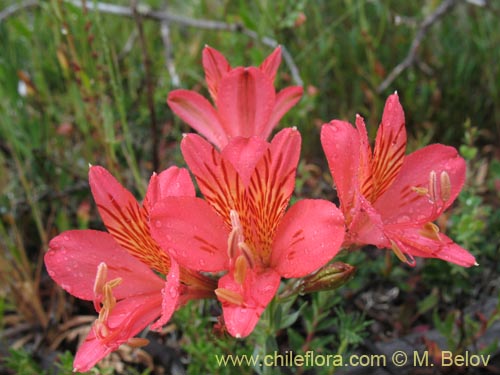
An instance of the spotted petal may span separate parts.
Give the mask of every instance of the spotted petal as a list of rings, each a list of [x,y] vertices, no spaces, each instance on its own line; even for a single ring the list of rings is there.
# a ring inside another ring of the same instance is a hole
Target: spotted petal
[[[151,268],[167,275],[170,265],[170,260],[168,254],[160,249],[158,245],[154,242],[150,234],[146,212],[138,203],[131,193],[126,189],[104,168],[97,166],[92,166],[89,172],[89,183],[101,217],[109,232],[118,243],[131,254],[136,257]]]
[[[111,235],[105,232],[90,230],[70,230],[55,237],[49,244],[49,250],[45,255],[44,260],[49,275],[64,289],[71,294],[81,299],[88,300],[94,300],[94,283],[97,269],[99,264],[105,262],[108,266],[108,279],[122,278],[123,282],[113,289],[114,296],[119,299],[135,295],[148,294],[162,289],[163,281],[144,264],[131,255],[116,242]]]
[[[280,224],[277,231],[272,253],[271,264],[282,276],[288,278],[306,276],[327,263],[337,254],[344,239],[344,217],[338,208],[331,202],[324,200],[314,200],[310,199],[297,202],[288,210]]]

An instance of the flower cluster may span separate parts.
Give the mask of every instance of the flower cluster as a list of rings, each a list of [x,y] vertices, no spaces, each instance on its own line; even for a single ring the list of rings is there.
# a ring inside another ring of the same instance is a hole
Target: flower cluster
[[[264,310],[276,294],[283,278],[301,278],[301,293],[338,287],[353,273],[353,266],[331,261],[342,248],[352,249],[366,245],[391,249],[401,261],[413,265],[416,257],[434,257],[466,267],[476,264],[474,257],[443,234],[434,222],[456,199],[465,181],[465,163],[453,147],[432,145],[405,156],[406,136],[404,114],[396,93],[387,99],[373,151],[370,146],[363,118],[357,115],[355,127],[344,121],[334,120],[322,127],[321,140],[340,201],[340,209],[332,202],[321,199],[302,199],[290,206],[301,147],[301,135],[295,128],[285,128],[269,139],[273,130],[286,112],[298,102],[302,94],[301,87],[289,87],[277,93],[273,83],[282,58],[279,46],[259,67],[231,67],[223,55],[207,46],[203,52],[203,63],[208,89],[214,105],[197,92],[177,89],[169,94],[167,101],[172,110],[201,135],[187,134],[181,143],[182,154],[203,196],[198,198],[188,170],[174,167],[152,176],[142,206],[104,167],[90,166],[89,181],[94,200],[107,231],[75,230],[65,232],[52,239],[44,259],[49,275],[68,292],[81,299],[92,301],[98,316],[75,358],[74,371],[86,371],[122,344],[143,345],[146,340],[136,337],[146,326],[158,331],[179,307],[192,299],[217,298],[222,305],[225,328],[234,337],[246,337],[252,332]]]

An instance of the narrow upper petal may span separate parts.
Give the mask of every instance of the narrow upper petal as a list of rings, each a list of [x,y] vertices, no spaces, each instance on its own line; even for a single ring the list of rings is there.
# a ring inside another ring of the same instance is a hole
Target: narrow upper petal
[[[275,101],[275,90],[272,81],[260,69],[253,67],[248,68],[238,68],[234,69],[225,76],[220,83],[216,105],[220,118],[226,133],[230,137],[238,136],[249,137],[255,135],[266,139],[266,127],[272,112]]]
[[[375,202],[374,206],[380,213],[385,224],[423,223],[435,220],[445,209],[449,207],[456,198],[461,190],[465,180],[466,166],[464,159],[460,157],[455,148],[438,144],[434,144],[416,151],[406,157],[398,177],[385,193]]]
[[[303,92],[302,87],[298,86],[292,86],[286,88],[282,90],[277,94],[274,106],[272,111],[271,116],[263,132],[264,138],[267,139],[276,125],[277,125],[283,116],[301,99]]]
[[[147,193],[142,206],[149,212],[153,205],[157,202],[168,196],[196,196],[194,185],[187,169],[173,166],[158,174],[154,173],[151,178],[148,187]]]
[[[220,153],[209,143],[202,138],[193,134],[186,135],[181,143],[181,150],[185,160],[191,171],[195,176],[199,187],[205,198],[214,208],[229,226],[230,222],[229,214],[230,210],[236,207],[237,202],[241,201],[244,190],[244,184],[241,180],[235,168],[231,162],[221,157]]]
[[[373,203],[389,188],[399,173],[403,164],[406,147],[406,132],[404,114],[402,107],[399,102],[397,94],[393,94],[387,99],[382,117],[382,121],[378,130],[375,144],[373,157],[371,165],[371,186],[362,189],[362,193]]]
[[[418,227],[404,227],[406,228],[394,230],[387,228],[387,233],[391,240],[394,241],[401,251],[413,257],[436,258],[462,266],[469,267],[476,264],[474,256],[451,240],[450,238],[439,232],[439,240],[426,237],[422,235],[422,229]]]
[[[340,207],[346,216],[346,219],[350,219],[349,214],[354,205],[358,182],[358,173],[360,158],[360,138],[358,133],[354,127],[348,122],[334,120],[327,124],[323,125],[321,131],[321,141],[336,188],[341,203]]]
[[[301,137],[297,130],[288,128],[275,135],[269,148],[259,162],[256,167],[246,191],[246,199],[250,202],[249,209],[250,215],[256,222],[255,227],[251,232],[253,244],[257,254],[265,264],[270,256],[274,234],[284,214],[295,186],[295,174],[300,154]]]
[[[161,294],[158,292],[154,294],[136,296],[119,301],[111,312],[108,318],[109,334],[114,336],[102,340],[97,337],[93,326],[85,340],[76,353],[73,365],[75,370],[79,372],[85,372],[89,370],[99,361],[107,355],[119,348],[119,346],[126,343],[140,332],[160,315],[161,307]]]
[[[232,336],[240,338],[248,336],[252,332],[259,320],[262,313],[275,295],[278,289],[280,281],[280,277],[278,273],[271,269],[261,273],[256,273],[252,270],[248,270],[244,283],[240,284],[235,281],[232,273],[228,273],[219,280],[219,287],[233,292],[242,297],[243,302],[239,305],[222,300],[224,321],[228,331]]]
[[[324,200],[314,200],[302,200],[293,205],[284,216],[278,228],[273,246],[271,262],[272,267],[285,278],[302,277],[311,273],[327,263],[337,254],[344,239],[344,217],[338,208],[331,202]]]
[[[217,96],[218,92],[219,84],[222,78],[226,73],[230,71],[231,67],[225,57],[218,51],[206,45],[202,54],[202,62],[205,72],[206,80],[210,94],[214,102],[218,101],[217,100]]]
[[[217,272],[228,268],[227,243],[229,231],[221,218],[205,200],[193,197],[168,197],[156,204],[151,213],[151,232],[156,241],[164,248],[184,267],[198,271]]]
[[[168,254],[159,248],[150,235],[146,210],[143,210],[131,193],[120,184],[106,169],[96,166],[92,166],[89,171],[89,181],[92,193],[102,219],[108,230],[113,237],[124,249],[150,267],[164,274],[167,274],[170,266],[170,260]]]
[[[105,232],[90,230],[70,230],[62,233],[51,240],[49,244],[49,249],[44,258],[45,263],[48,273],[54,280],[58,284],[69,293],[81,299],[94,300],[94,285],[98,264],[105,262],[108,267],[108,280],[119,278],[123,279],[122,283],[114,288],[113,292],[118,299],[134,295],[139,295],[161,290],[163,281],[144,264],[131,255],[116,242],[111,235]]]
[[[274,82],[275,77],[278,69],[281,62],[281,46],[277,46],[274,50],[262,63],[260,66],[260,70],[270,78],[271,82]]]
[[[179,89],[173,91],[168,95],[167,102],[171,109],[177,115],[184,121],[218,147],[221,148],[227,143],[228,134],[220,121],[217,113],[208,100],[201,95],[193,91],[183,90]]]

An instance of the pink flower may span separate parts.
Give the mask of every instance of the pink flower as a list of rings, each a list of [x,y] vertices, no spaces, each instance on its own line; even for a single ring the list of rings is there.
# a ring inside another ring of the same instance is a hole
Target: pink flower
[[[237,337],[245,337],[251,333],[264,309],[277,292],[281,277],[292,278],[305,276],[321,267],[336,255],[343,240],[344,232],[343,216],[333,203],[323,200],[301,200],[286,211],[295,184],[295,172],[299,158],[301,138],[299,132],[293,129],[285,129],[277,134],[270,144],[258,137],[233,137],[220,153],[209,143],[196,134],[186,135],[181,144],[182,153],[196,179],[205,199],[190,197],[167,197],[153,208],[151,216],[151,231],[154,238],[165,248],[175,247],[172,254],[180,264],[189,265],[198,271],[213,272],[228,271],[220,280],[215,292],[222,304],[225,323],[230,334]]]
[[[427,146],[405,157],[406,135],[404,113],[396,93],[387,99],[373,152],[369,144],[364,120],[360,115],[356,117],[356,129],[350,124],[344,121],[334,120],[322,127],[321,140],[337,190],[347,227],[346,241],[345,245],[360,245],[371,244],[381,248],[391,248],[401,261],[414,265],[414,256],[437,258],[463,266],[470,266],[476,264],[475,258],[467,251],[456,244],[439,230],[438,226],[433,223],[455,200],[464,184],[466,167],[464,161],[454,148],[438,144]]]
[[[102,167],[91,167],[89,173],[90,186],[99,211],[109,233],[92,230],[78,230],[66,231],[51,240],[48,251],[45,256],[45,262],[49,275],[66,291],[79,298],[93,301],[99,316],[77,353],[74,362],[75,371],[86,372],[104,357],[124,343],[136,344],[142,340],[133,338],[152,322],[151,328],[158,330],[168,321],[177,307],[189,299],[213,295],[212,281],[192,271],[180,268],[170,255],[159,247],[150,235],[148,224],[150,207],[165,196],[195,196],[195,191],[187,170],[172,167],[158,175],[154,174],[151,179],[144,204],[140,206],[133,196]],[[166,275],[165,281],[158,274]]]
[[[207,46],[203,52],[203,64],[209,91],[215,105],[215,108],[201,95],[194,91],[182,90],[173,90],[168,97],[167,102],[173,111],[182,119],[217,147],[221,150],[232,137],[241,136],[246,137],[257,136],[265,140],[269,137],[273,129],[290,108],[298,102],[302,94],[302,88],[298,86],[289,87],[276,94],[273,82],[281,60],[281,50],[278,46],[271,55],[267,57],[260,67],[241,67],[231,68],[225,57],[218,51]]]

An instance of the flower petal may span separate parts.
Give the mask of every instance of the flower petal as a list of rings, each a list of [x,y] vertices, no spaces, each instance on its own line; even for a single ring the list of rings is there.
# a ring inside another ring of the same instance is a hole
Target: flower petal
[[[305,276],[323,266],[337,254],[344,239],[344,217],[338,208],[330,201],[308,199],[299,201],[290,208],[279,225],[273,247],[271,262],[272,267],[285,278]]]
[[[208,100],[201,95],[193,91],[183,90],[179,89],[173,91],[168,95],[167,102],[173,112],[194,129],[204,136],[208,141],[221,148],[228,142],[226,131],[220,121],[217,113]]]
[[[206,45],[202,54],[202,62],[205,72],[206,80],[210,94],[214,102],[217,102],[218,87],[221,80],[223,76],[229,72],[231,68],[225,57],[218,51]]]
[[[443,211],[451,205],[458,195],[465,181],[466,165],[464,160],[453,147],[437,144],[433,144],[416,151],[406,157],[399,175],[387,191],[375,202],[374,206],[380,213],[385,224],[393,224],[418,223],[422,224],[437,219]],[[436,183],[431,189],[430,184],[432,170],[434,171]],[[448,176],[449,182],[441,181],[443,172]],[[434,198],[429,197],[433,189]],[[424,189],[422,193],[418,193],[418,189]]]
[[[432,239],[421,235],[421,228],[415,227],[412,228],[408,227],[401,230],[392,230],[388,229],[387,234],[390,239],[396,243],[401,251],[412,256],[428,258],[436,258],[465,267],[469,267],[476,264],[474,256],[451,240],[450,238],[439,232],[439,240]]]
[[[142,206],[149,212],[153,205],[164,197],[171,196],[195,196],[196,194],[194,186],[190,176],[188,170],[184,168],[179,168],[175,166],[172,166],[162,172],[158,175],[154,173],[151,178],[149,183],[147,192]]]
[[[286,88],[282,90],[277,94],[274,106],[269,120],[266,127],[263,131],[263,135],[266,140],[274,128],[285,114],[301,99],[303,92],[302,87],[298,86],[292,86]]]
[[[393,94],[387,99],[382,117],[382,121],[378,130],[371,167],[371,186],[364,186],[362,193],[371,202],[375,202],[389,187],[393,182],[399,173],[403,164],[406,147],[406,133],[404,113],[399,101],[397,94]]]
[[[118,302],[111,312],[108,318],[109,334],[114,336],[109,337],[104,340],[97,338],[93,326],[84,342],[79,348],[75,356],[73,365],[76,372],[85,372],[89,370],[100,360],[113,351],[117,350],[119,346],[126,343],[140,332],[155,319],[159,316],[161,309],[161,296],[159,292],[155,294],[136,296],[132,298],[127,298]]]
[[[195,176],[199,187],[205,198],[214,208],[229,226],[230,224],[229,212],[236,207],[236,202],[240,201],[244,190],[244,185],[232,164],[221,156],[217,150],[209,143],[202,138],[194,134],[190,134],[185,136],[181,143],[181,150],[185,160],[191,171]]]
[[[336,188],[340,201],[340,206],[346,217],[346,220],[350,221],[350,211],[353,207],[355,203],[355,196],[358,184],[358,171],[360,160],[360,137],[357,131],[350,123],[333,119],[329,124],[323,124],[321,131],[321,141]]]
[[[237,172],[245,187],[248,186],[251,176],[255,169],[257,163],[262,157],[269,147],[269,143],[262,139],[257,137],[252,137],[248,138],[242,137],[234,137],[229,142],[224,148],[221,153],[222,158],[230,162]]]
[[[98,265],[103,262],[107,264],[108,272],[108,279],[122,278],[122,283],[113,289],[114,296],[119,299],[130,296],[151,293],[156,290],[160,291],[164,282],[145,265],[119,246],[109,233],[92,230],[74,230],[65,232],[50,240],[49,249],[44,258],[45,263],[48,273],[54,280],[58,284],[69,293],[81,299],[94,300],[94,284]]]
[[[252,203],[248,206],[250,217],[257,219],[257,223],[252,233],[252,242],[258,251],[258,255],[262,260],[269,259],[272,246],[272,239],[287,207],[295,185],[295,174],[300,153],[301,136],[296,129],[287,128],[275,135],[269,148],[259,162],[256,167],[246,191],[247,201]]]
[[[280,275],[273,270],[269,270],[258,274],[249,269],[243,285],[235,281],[232,273],[227,274],[219,280],[219,288],[228,290],[242,296],[243,301],[241,305],[234,304],[227,301],[221,300],[223,311],[224,320],[228,331],[232,336],[240,338],[248,336],[252,332],[260,318],[262,313],[275,295],[278,289],[280,282]]]
[[[347,229],[346,239],[343,246],[349,246],[353,244],[360,245],[370,244],[380,248],[387,247],[391,244],[384,233],[384,224],[380,215],[373,207],[368,200],[361,195],[359,195],[356,200],[355,206],[351,211],[352,219]]]
[[[162,304],[161,317],[155,322],[151,325],[151,329],[159,331],[170,319],[175,311],[178,305],[180,294],[180,272],[178,263],[176,261],[172,261],[170,272],[167,276],[167,280],[164,287],[161,292],[162,296]]]
[[[101,217],[108,230],[113,237],[123,248],[153,269],[167,275],[170,265],[170,260],[168,254],[161,249],[153,240],[150,235],[146,213],[138,203],[131,193],[122,186],[106,169],[96,166],[92,166],[89,171],[89,183]]]
[[[156,204],[151,213],[151,232],[156,241],[165,249],[184,267],[198,271],[217,272],[228,268],[227,247],[227,242],[229,231],[221,218],[207,202],[199,198],[191,197],[168,197]]]
[[[261,71],[257,68],[253,67],[247,68],[238,68],[234,69],[225,76],[220,83],[216,105],[218,112],[226,133],[228,137],[241,136],[245,137],[258,136],[264,139],[267,137],[266,131],[266,127],[273,109],[275,100],[275,90],[272,81]]]
[[[262,63],[259,68],[263,73],[267,75],[273,83],[278,69],[281,62],[281,46],[277,46],[274,50]]]

